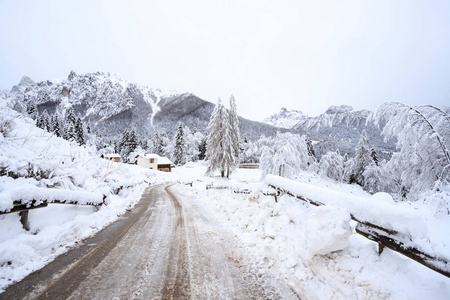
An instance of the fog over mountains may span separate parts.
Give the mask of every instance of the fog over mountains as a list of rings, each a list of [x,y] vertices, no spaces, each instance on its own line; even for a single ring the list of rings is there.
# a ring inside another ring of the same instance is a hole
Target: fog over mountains
[[[127,82],[112,74],[100,72],[83,74],[77,74],[72,71],[66,80],[35,82],[25,75],[19,84],[12,87],[11,91],[3,91],[3,98],[9,98],[14,104],[14,108],[25,113],[28,105],[36,105],[39,112],[55,113],[64,116],[68,108],[72,107],[76,115],[98,135],[112,139],[118,139],[124,130],[134,128],[141,138],[151,139],[155,130],[164,131],[171,137],[175,133],[179,122],[183,122],[193,131],[205,132],[214,104],[201,99],[191,93],[163,92],[159,90]],[[393,143],[385,144],[380,135],[380,131],[371,120],[372,112],[364,110],[354,111],[352,107],[343,105],[330,107],[325,113],[315,117],[309,117],[300,111],[282,108],[280,112],[269,117],[262,123],[239,117],[241,136],[253,141],[258,140],[262,135],[273,136],[279,131],[290,131],[301,134],[309,134],[313,140],[319,142],[314,146],[319,157],[325,152],[339,149],[341,153],[353,153],[362,130],[366,130],[370,145],[381,153],[387,153],[394,150]],[[223,99],[225,103],[229,99]]]

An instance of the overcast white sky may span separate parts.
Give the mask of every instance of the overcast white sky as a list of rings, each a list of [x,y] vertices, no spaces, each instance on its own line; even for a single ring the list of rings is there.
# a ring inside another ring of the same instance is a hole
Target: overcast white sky
[[[51,79],[66,79],[71,69],[78,73],[101,71],[113,73],[125,80],[154,88],[191,92],[204,99],[214,103],[220,96],[226,103],[231,94],[235,95],[239,114],[251,119],[260,120],[278,111],[282,107],[300,110],[311,116],[321,114],[331,105],[347,104],[359,109],[375,109],[385,101],[400,101],[411,105],[432,104],[442,107],[450,105],[450,0],[405,1],[401,0],[317,1],[244,1],[185,0],[175,1],[39,1],[1,0],[0,5],[0,89],[9,89],[26,74],[36,81]]]

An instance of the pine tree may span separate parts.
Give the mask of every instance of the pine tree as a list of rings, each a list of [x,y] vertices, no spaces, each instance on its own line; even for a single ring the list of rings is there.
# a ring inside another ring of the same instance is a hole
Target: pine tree
[[[168,140],[164,133],[161,133],[157,131],[155,131],[153,142],[153,152],[158,155],[161,156],[166,156],[167,140]]]
[[[59,119],[57,115],[54,115],[53,119],[52,120],[52,125],[54,134],[58,137],[62,137],[62,133],[60,120]]]
[[[126,150],[128,143],[129,137],[129,133],[127,129],[125,129],[120,140],[118,141],[116,149],[116,152],[121,154],[123,160],[127,158],[122,154],[126,153],[127,149]]]
[[[70,122],[71,124],[75,125],[76,121],[76,117],[74,111],[72,107],[71,107],[67,110],[66,115],[66,122]]]
[[[186,163],[185,142],[185,138],[183,129],[183,125],[180,121],[179,126],[175,137],[174,144],[174,155],[173,153],[174,160],[174,164],[179,166]]]
[[[75,125],[75,139],[79,145],[85,145],[85,137],[84,130],[82,122],[80,118],[77,118]]]
[[[315,151],[313,146],[312,141],[309,135],[306,135],[306,141],[308,153],[309,156],[314,157],[315,157]]]
[[[135,130],[133,129],[129,131],[125,129],[123,133],[122,137],[118,145],[117,149],[121,156],[124,161],[125,162],[129,162],[133,159],[129,157],[131,153],[133,153],[138,146],[138,139]]]
[[[352,171],[353,181],[360,185],[364,187],[364,178],[363,174],[367,166],[369,166],[373,161],[371,157],[371,153],[370,149],[367,144],[366,133],[364,129],[361,135],[359,142],[357,146]]]
[[[68,140],[76,140],[76,134],[75,130],[76,124],[76,118],[72,107],[67,110],[66,115],[64,128],[64,132],[63,137]]]
[[[220,99],[219,100],[211,115],[209,123],[207,128],[210,132],[207,142],[206,160],[208,161],[207,173],[212,175],[214,171],[219,170],[222,177],[229,176],[231,169],[235,164],[234,157],[234,149],[232,145],[230,133],[231,130],[229,120],[229,116]]]
[[[201,140],[201,141],[198,147],[199,154],[198,155],[198,159],[200,160],[204,160],[206,156],[207,142],[208,135]]]
[[[129,134],[129,135],[127,143],[128,151],[127,149],[128,153],[127,157],[131,152],[134,152],[136,148],[137,148],[139,144],[137,135],[135,130],[133,128]]]
[[[370,155],[372,159],[376,166],[380,165],[379,164],[378,160],[378,156],[374,148],[371,149],[371,153]]]
[[[239,163],[239,155],[240,151],[239,136],[240,135],[239,130],[239,121],[237,111],[236,103],[233,94],[230,98],[230,110],[229,115],[230,131],[231,145],[233,149],[233,159],[230,167],[233,171],[234,170],[238,167]],[[227,177],[229,177],[229,170],[227,173]]]

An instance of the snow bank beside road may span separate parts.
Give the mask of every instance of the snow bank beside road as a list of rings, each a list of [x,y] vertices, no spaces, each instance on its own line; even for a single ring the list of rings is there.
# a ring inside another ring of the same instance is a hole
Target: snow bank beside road
[[[401,232],[409,235],[422,237],[427,236],[428,232],[427,226],[423,221],[419,212],[405,205],[396,204],[388,193],[378,193],[369,197],[364,197],[327,189],[310,184],[296,181],[273,175],[267,175],[264,182],[290,192],[298,196],[328,205],[337,206],[344,208],[356,218],[361,221],[378,225],[385,228]]]

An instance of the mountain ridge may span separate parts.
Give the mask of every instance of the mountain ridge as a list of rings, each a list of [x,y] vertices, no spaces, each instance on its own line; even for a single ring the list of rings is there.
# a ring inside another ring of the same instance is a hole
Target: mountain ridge
[[[151,139],[156,129],[173,135],[178,127],[178,122],[182,122],[192,130],[205,132],[211,114],[215,104],[206,101],[191,93],[163,92],[159,90],[131,83],[109,73],[99,72],[80,74],[71,71],[66,79],[54,81],[47,80],[39,82],[35,82],[27,76],[22,77],[20,83],[12,87],[7,96],[15,101],[15,109],[24,112],[29,105],[35,105],[40,113],[46,111],[51,114],[65,115],[68,108],[72,107],[76,115],[96,132],[102,136],[116,139],[126,128],[134,128],[139,135]],[[263,134],[270,136],[275,135],[280,129],[273,126],[239,117],[241,134],[251,140],[256,140]]]

